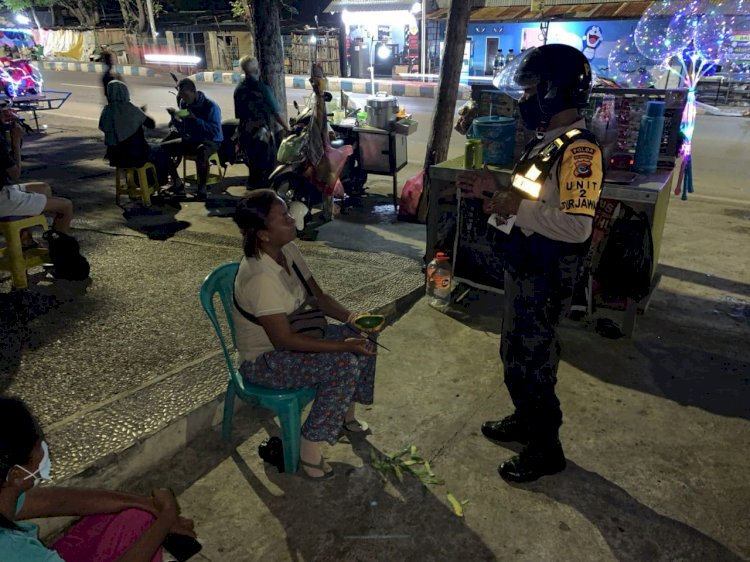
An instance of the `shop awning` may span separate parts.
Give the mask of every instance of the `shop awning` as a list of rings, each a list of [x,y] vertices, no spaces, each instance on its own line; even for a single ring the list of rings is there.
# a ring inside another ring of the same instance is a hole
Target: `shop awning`
[[[589,2],[572,3],[559,0],[546,0],[543,11],[531,13],[530,3],[517,0],[483,0],[484,7],[473,8],[470,18],[471,22],[502,22],[535,21],[552,19],[559,20],[592,19],[632,19],[639,18],[652,2],[648,1],[623,2],[619,1]],[[447,19],[449,0],[438,0],[439,8],[428,15],[429,19]]]
[[[333,0],[324,11],[326,13],[342,12],[343,10],[354,11],[380,11],[403,10],[410,10],[414,4],[414,0]]]

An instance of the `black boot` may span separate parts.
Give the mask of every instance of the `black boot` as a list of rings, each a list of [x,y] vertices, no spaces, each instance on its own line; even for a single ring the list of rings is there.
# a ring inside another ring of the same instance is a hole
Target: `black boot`
[[[529,439],[527,428],[518,415],[515,413],[497,421],[488,421],[483,424],[481,428],[482,434],[490,440],[501,442],[517,442],[523,444],[527,443]]]
[[[566,460],[560,442],[556,440],[543,443],[531,443],[524,448],[520,454],[501,464],[498,469],[500,476],[506,480],[516,482],[528,482],[536,480],[543,476],[558,473],[566,468]]]

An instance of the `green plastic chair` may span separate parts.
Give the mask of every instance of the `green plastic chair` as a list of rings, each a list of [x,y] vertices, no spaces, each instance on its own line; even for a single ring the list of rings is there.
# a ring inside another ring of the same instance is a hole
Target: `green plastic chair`
[[[224,404],[222,436],[227,442],[231,439],[235,394],[254,407],[260,407],[272,410],[278,417],[281,425],[285,472],[294,474],[298,468],[300,445],[301,412],[307,404],[315,398],[316,389],[279,390],[252,384],[246,381],[235,366],[222,331],[214,302],[214,296],[218,293],[224,311],[231,335],[233,348],[236,348],[235,330],[232,317],[234,280],[239,266],[237,262],[220,265],[204,279],[200,292],[200,301],[210,320],[220,341],[229,373],[229,379]]]

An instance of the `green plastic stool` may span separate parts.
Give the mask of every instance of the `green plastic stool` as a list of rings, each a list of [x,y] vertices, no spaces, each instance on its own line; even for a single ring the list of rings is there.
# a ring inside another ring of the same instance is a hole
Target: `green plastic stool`
[[[301,412],[307,404],[315,398],[316,389],[279,390],[252,384],[246,381],[235,367],[220,325],[213,297],[218,293],[224,311],[231,335],[232,345],[236,348],[235,330],[232,313],[234,280],[239,266],[237,262],[220,265],[204,279],[200,292],[200,301],[213,326],[220,341],[229,373],[229,379],[224,404],[222,434],[225,441],[231,440],[235,396],[238,396],[254,407],[261,407],[273,411],[279,419],[281,428],[284,457],[285,472],[292,474],[298,470],[300,443]]]

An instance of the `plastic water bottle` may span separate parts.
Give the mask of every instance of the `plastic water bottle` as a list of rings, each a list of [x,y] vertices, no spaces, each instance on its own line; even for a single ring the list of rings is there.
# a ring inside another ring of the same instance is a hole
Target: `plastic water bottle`
[[[656,172],[663,131],[665,102],[659,101],[648,101],[646,109],[646,113],[641,117],[641,121],[636,148],[633,170],[639,173],[654,173]]]
[[[448,256],[442,252],[438,252],[426,268],[426,293],[430,298],[430,305],[439,308],[445,308],[450,304],[452,277],[451,264]]]

